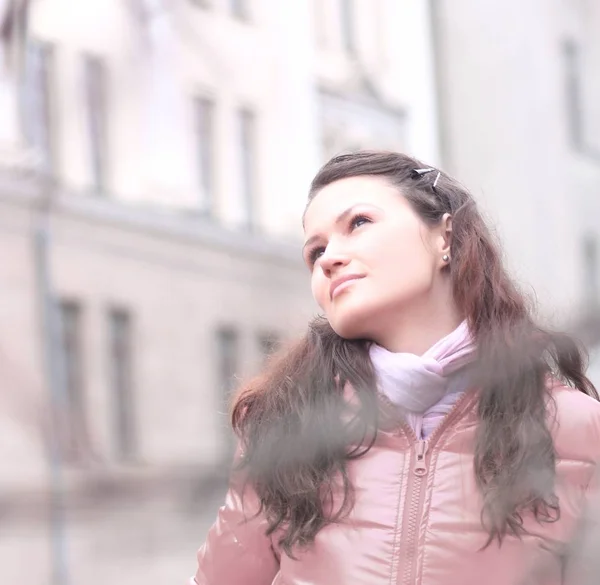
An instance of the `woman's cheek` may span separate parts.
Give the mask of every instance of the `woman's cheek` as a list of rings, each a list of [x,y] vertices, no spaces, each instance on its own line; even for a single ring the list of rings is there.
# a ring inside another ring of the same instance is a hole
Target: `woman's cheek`
[[[311,290],[313,297],[322,310],[324,309],[325,299],[325,281],[324,276],[317,274],[313,274],[311,281]],[[315,267],[314,271],[321,270],[317,267]]]

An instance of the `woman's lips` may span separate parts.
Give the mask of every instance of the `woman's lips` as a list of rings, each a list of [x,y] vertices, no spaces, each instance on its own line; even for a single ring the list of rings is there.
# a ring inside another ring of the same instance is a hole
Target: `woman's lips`
[[[362,275],[347,275],[347,276],[336,278],[332,283],[330,289],[330,297],[332,300],[342,292],[348,288],[358,280],[365,277]]]

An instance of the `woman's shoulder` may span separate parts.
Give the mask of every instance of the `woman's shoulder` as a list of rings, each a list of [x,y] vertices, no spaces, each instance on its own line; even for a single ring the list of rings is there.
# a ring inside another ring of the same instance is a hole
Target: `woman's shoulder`
[[[560,458],[565,458],[592,462],[594,463],[600,460],[600,402],[596,399],[579,390],[555,381],[549,385],[549,392],[552,399],[549,406],[550,428],[554,437],[555,447]]]

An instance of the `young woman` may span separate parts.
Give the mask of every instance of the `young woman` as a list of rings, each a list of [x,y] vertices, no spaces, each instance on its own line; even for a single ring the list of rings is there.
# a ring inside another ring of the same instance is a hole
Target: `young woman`
[[[303,252],[315,298],[324,313],[310,324],[307,335],[296,345],[275,359],[263,374],[241,390],[233,406],[232,422],[241,444],[225,504],[198,555],[198,569],[193,582],[199,585],[509,585],[525,583],[556,585],[571,582],[565,555],[591,493],[596,462],[600,457],[600,407],[594,387],[585,376],[581,351],[568,336],[545,331],[535,322],[526,303],[502,265],[500,255],[471,195],[453,178],[406,155],[387,152],[363,152],[335,157],[314,178],[303,222],[306,238]]]

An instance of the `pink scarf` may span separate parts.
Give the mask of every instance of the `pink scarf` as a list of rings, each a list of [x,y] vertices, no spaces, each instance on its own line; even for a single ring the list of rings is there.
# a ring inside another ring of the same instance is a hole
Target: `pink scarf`
[[[465,389],[465,380],[460,371],[475,359],[476,345],[465,320],[455,331],[439,341],[421,356],[408,353],[393,353],[375,344],[370,347],[370,356],[377,375],[379,390],[393,403],[405,411],[408,420],[419,438],[428,436],[450,409]]]

